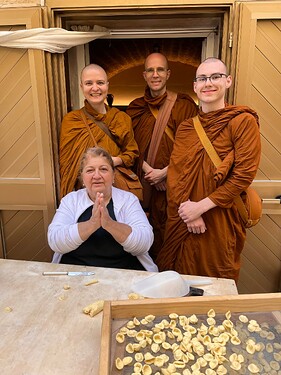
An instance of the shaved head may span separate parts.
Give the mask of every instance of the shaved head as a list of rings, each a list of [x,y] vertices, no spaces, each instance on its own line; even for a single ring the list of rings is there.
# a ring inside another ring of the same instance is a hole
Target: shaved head
[[[145,60],[144,67],[145,65],[145,69],[147,68],[151,61],[155,61],[153,60],[157,59],[157,61],[161,61],[164,66],[165,64],[165,68],[169,69],[168,68],[168,61],[166,57],[163,54],[159,53],[155,53],[157,52],[149,54]]]
[[[82,82],[82,78],[84,74],[85,73],[93,70],[96,71],[100,72],[103,75],[106,82],[108,81],[107,75],[104,69],[100,66],[96,64],[89,64],[82,69],[80,77],[81,82]]]
[[[196,73],[196,77],[198,72],[198,71],[202,65],[207,64],[214,63],[218,63],[221,67],[221,71],[226,74],[228,75],[228,70],[226,65],[223,61],[218,58],[214,57],[208,57],[201,63],[197,69]]]

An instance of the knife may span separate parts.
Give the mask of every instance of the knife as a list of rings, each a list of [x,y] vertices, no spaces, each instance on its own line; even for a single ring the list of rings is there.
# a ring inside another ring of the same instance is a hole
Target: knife
[[[77,276],[90,276],[95,274],[95,272],[89,272],[79,271],[75,272],[61,271],[49,271],[41,273],[45,276],[55,276],[60,275]]]

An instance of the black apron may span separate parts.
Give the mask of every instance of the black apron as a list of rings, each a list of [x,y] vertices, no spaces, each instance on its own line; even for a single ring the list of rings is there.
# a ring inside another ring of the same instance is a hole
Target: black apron
[[[100,267],[117,268],[141,270],[145,270],[141,263],[139,262],[138,258],[125,251],[121,245],[106,231],[101,227],[96,231],[76,249],[63,255],[60,263],[67,264],[72,264],[94,266]],[[83,222],[89,220],[92,214],[93,205],[84,211],[78,219],[78,222]],[[116,219],[113,208],[113,201],[111,199],[107,206],[108,211],[111,218],[116,221]]]

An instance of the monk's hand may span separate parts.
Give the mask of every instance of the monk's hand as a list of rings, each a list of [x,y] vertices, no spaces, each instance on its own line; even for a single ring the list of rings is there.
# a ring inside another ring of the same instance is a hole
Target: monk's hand
[[[187,224],[187,228],[190,233],[199,234],[204,233],[207,229],[204,221],[202,217],[198,217],[200,218],[196,219],[190,223]]]
[[[157,191],[166,191],[166,182],[164,179],[163,181],[154,185],[154,187],[155,187]]]
[[[181,203],[178,210],[178,213],[182,220],[187,224],[192,222],[200,217],[204,211],[202,211],[202,209],[200,205],[200,202],[196,202],[188,200],[188,201]]]
[[[123,162],[121,158],[119,157],[112,157],[113,163],[115,167],[121,165],[123,165]]]
[[[152,185],[155,185],[161,182],[166,179],[167,171],[167,169],[166,168],[160,169],[153,169],[153,168],[146,173],[145,172],[144,179]]]

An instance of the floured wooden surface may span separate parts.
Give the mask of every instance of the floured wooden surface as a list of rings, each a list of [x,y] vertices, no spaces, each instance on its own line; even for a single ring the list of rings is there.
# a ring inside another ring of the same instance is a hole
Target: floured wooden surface
[[[83,314],[83,308],[98,300],[126,300],[131,291],[131,284],[150,275],[149,272],[120,270],[101,268],[22,261],[6,260],[0,259],[0,286],[1,290],[0,311],[0,330],[1,334],[0,349],[0,362],[1,374],[56,375],[77,375],[98,374],[99,355],[101,335],[102,312],[93,317]],[[201,287],[205,290],[205,295],[234,295],[238,293],[233,280],[219,279],[212,279],[214,284]],[[94,276],[43,276],[42,271],[96,271]],[[99,283],[84,285],[93,279],[97,279]]]

